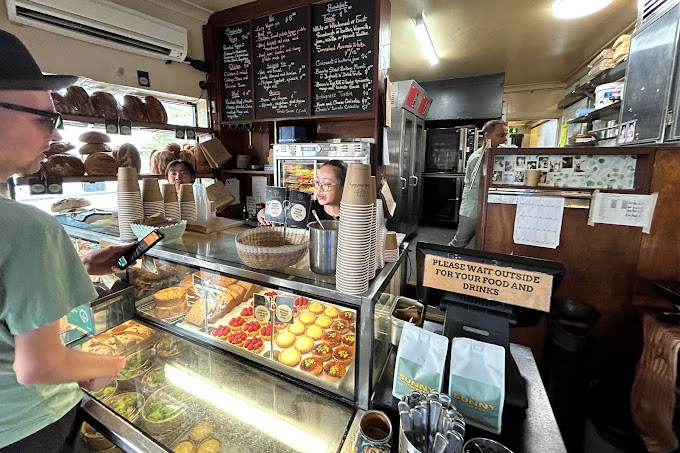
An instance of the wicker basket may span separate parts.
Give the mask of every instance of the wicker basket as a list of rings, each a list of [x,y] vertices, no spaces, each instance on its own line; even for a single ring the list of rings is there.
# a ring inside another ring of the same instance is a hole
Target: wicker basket
[[[235,239],[237,252],[242,261],[250,267],[258,269],[276,269],[293,265],[303,258],[308,249],[309,235],[308,230],[288,228],[286,232],[286,243],[283,242],[283,227],[264,227],[247,230],[237,235]]]

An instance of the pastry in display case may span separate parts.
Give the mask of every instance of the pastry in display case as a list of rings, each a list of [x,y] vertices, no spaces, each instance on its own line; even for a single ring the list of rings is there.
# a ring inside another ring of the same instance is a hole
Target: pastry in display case
[[[292,190],[297,190],[312,193],[314,189],[313,182],[315,176],[314,171],[314,166],[313,162],[308,164],[300,163],[289,163],[283,164],[282,186]]]

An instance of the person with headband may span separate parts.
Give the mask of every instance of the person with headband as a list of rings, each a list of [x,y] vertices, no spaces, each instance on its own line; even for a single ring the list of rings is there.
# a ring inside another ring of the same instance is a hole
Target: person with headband
[[[330,160],[323,164],[318,170],[314,184],[314,192],[317,198],[312,203],[311,210],[316,212],[320,220],[338,220],[340,213],[340,203],[342,196],[347,170],[347,165],[341,161],[337,160]],[[264,225],[269,225],[273,223],[265,221],[263,208],[257,214],[258,221]],[[312,215],[308,218],[312,221],[316,218]]]
[[[71,452],[80,423],[77,409],[83,394],[77,384],[88,390],[100,390],[122,369],[126,361],[124,357],[109,357],[67,348],[61,342],[59,320],[73,308],[96,299],[97,295],[88,274],[108,274],[116,264],[117,258],[134,245],[114,246],[100,249],[80,258],[66,232],[55,218],[33,207],[0,197],[0,229],[3,233],[0,251],[0,453],[23,452],[60,453]],[[43,75],[30,53],[17,37],[7,32],[0,30],[0,127],[0,181],[18,172],[29,174],[37,171],[51,142],[62,139],[56,128],[62,119],[53,106],[50,90],[58,90],[74,83],[78,77],[67,75]]]

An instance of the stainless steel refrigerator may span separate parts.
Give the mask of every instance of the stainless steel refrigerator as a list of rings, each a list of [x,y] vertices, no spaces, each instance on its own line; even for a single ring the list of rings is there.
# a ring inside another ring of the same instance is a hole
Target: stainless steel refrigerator
[[[383,161],[385,176],[396,203],[396,209],[394,215],[387,223],[388,229],[403,233],[408,237],[417,232],[418,222],[422,207],[422,174],[425,162],[425,149],[426,143],[425,118],[431,104],[432,100],[418,83],[412,80],[391,83],[391,126],[386,128],[389,163]]]

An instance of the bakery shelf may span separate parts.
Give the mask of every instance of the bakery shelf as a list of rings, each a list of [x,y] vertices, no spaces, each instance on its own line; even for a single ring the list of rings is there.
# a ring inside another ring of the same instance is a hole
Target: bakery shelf
[[[85,175],[81,176],[62,177],[62,183],[78,182],[97,183],[95,182],[117,181],[117,175],[96,176]],[[165,179],[164,175],[141,174],[138,175],[138,179],[152,178]],[[27,185],[29,177],[15,177],[15,185]],[[215,175],[211,174],[197,174],[196,178],[215,178]]]
[[[614,103],[596,110],[588,114],[581,117],[572,119],[567,122],[570,124],[590,123],[595,120],[607,120],[618,119],[621,101],[619,101]]]
[[[222,173],[226,174],[235,175],[273,175],[273,171],[261,170],[236,169],[221,169]]]
[[[593,96],[594,89],[599,85],[613,82],[625,77],[627,65],[627,59],[624,59],[610,69],[604,70],[587,81],[579,85],[577,85],[575,89],[558,102],[557,107],[561,109],[567,108],[580,100]]]
[[[105,118],[101,117],[86,116],[67,114],[62,114],[62,119],[66,121],[82,123],[99,124],[105,124]],[[160,123],[138,122],[132,120],[131,124],[133,128],[138,128],[160,130],[165,130],[174,131],[177,126],[168,124]],[[212,130],[208,128],[194,127],[196,133],[212,133]]]

